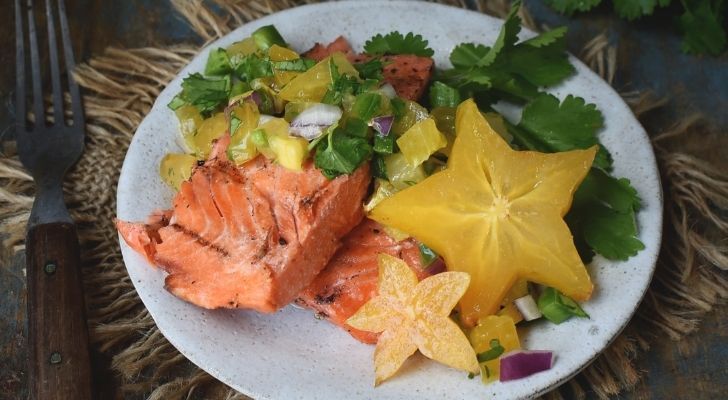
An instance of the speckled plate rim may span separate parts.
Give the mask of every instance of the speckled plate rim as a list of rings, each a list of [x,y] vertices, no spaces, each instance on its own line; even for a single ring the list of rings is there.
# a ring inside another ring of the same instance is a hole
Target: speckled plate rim
[[[644,206],[637,217],[645,250],[626,262],[616,263],[597,258],[589,267],[597,285],[604,286],[584,308],[592,314],[592,320],[571,320],[561,325],[531,324],[523,329],[522,341],[525,348],[544,348],[565,333],[572,334],[585,346],[578,358],[569,353],[559,356],[553,369],[511,384],[497,383],[485,386],[456,372],[417,357],[407,364],[399,377],[372,391],[371,348],[355,341],[343,332],[322,321],[313,320],[308,312],[289,307],[278,313],[266,316],[244,311],[205,311],[178,300],[162,289],[164,273],[150,266],[120,239],[123,256],[130,276],[142,300],[162,332],[179,351],[200,367],[227,384],[255,398],[335,398],[346,392],[349,398],[400,398],[416,393],[423,398],[527,398],[549,391],[572,377],[592,362],[616,337],[631,319],[651,280],[660,246],[662,225],[662,194],[657,166],[649,139],[629,108],[611,87],[575,58],[570,58],[579,73],[560,86],[549,91],[561,97],[571,92],[597,104],[604,114],[607,127],[600,137],[615,157],[615,175],[631,178],[643,199]],[[140,125],[131,144],[121,172],[117,196],[117,214],[121,219],[140,220],[155,208],[168,206],[172,193],[162,185],[156,174],[156,165],[162,154],[176,149],[176,123],[166,104],[179,91],[182,78],[191,72],[201,71],[210,48],[223,47],[246,36],[262,25],[275,24],[294,47],[302,51],[317,41],[328,41],[342,33],[358,48],[373,34],[395,30],[420,32],[434,45],[437,65],[443,65],[451,47],[466,40],[492,44],[503,21],[474,12],[432,3],[401,1],[353,1],[316,4],[294,8],[246,24],[204,49],[161,93],[149,114]],[[621,284],[632,284],[626,296],[605,302],[601,292],[614,290],[609,285],[619,268],[638,276]],[[330,357],[331,346],[348,355],[350,364],[345,370],[323,366],[339,359]],[[315,21],[323,15],[332,17],[318,29],[295,27],[295,21]],[[299,354],[295,345],[305,345],[307,338],[319,343],[309,344],[309,353]],[[352,31],[352,25],[336,26],[364,19],[368,26],[356,26],[357,32]],[[501,111],[510,116],[517,115],[515,110],[505,107]],[[239,357],[246,359],[243,365],[229,365]],[[286,385],[270,373],[286,376]],[[297,332],[295,340],[290,340],[287,330]],[[312,370],[328,372],[328,377],[321,377]],[[458,29],[447,29],[453,21],[458,21]],[[593,313],[609,310],[614,310],[605,316]],[[636,155],[640,162],[625,162]],[[427,34],[428,30],[437,31],[436,38]],[[462,32],[466,27],[473,27],[473,33]],[[427,21],[432,22],[427,29],[420,29]],[[260,367],[274,372],[259,373]],[[235,352],[242,347],[248,352]],[[525,38],[533,33],[523,32]]]

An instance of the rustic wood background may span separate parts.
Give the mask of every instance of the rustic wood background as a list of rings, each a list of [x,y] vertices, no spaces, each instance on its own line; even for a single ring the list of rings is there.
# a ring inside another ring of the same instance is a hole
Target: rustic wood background
[[[631,23],[616,19],[606,4],[592,12],[568,19],[553,12],[538,0],[526,0],[526,4],[537,23],[549,26],[569,25],[569,50],[577,55],[588,40],[603,31],[618,50],[618,63],[614,86],[618,91],[651,90],[658,96],[669,96],[671,101],[666,107],[651,114],[645,125],[648,129],[659,130],[695,112],[704,113],[709,128],[705,137],[687,139],[682,145],[691,152],[721,165],[724,171],[728,170],[728,53],[717,58],[686,56],[679,51],[679,39],[673,24],[674,10],[659,10],[653,18]],[[640,367],[645,371],[646,379],[635,392],[620,397],[624,399],[724,399],[728,391],[728,314],[725,306],[719,306],[706,317],[699,331],[676,343],[666,338],[655,340],[652,348],[641,360]],[[74,38],[77,60],[84,60],[110,46],[127,47],[157,46],[195,40],[195,35],[174,12],[167,1],[149,0],[106,1],[101,0],[66,0],[71,29]],[[24,259],[17,258],[9,265],[0,266],[0,399],[18,399],[27,397],[25,290]],[[2,0],[0,22],[0,138],[7,139],[13,137],[14,65],[14,34],[13,7],[10,0]]]

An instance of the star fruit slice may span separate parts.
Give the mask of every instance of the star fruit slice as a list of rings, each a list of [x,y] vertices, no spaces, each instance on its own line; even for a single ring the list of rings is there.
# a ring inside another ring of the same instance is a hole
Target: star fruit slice
[[[382,253],[378,257],[379,270],[378,295],[365,304],[351,317],[347,320],[348,324],[357,329],[373,332],[382,332],[378,340],[374,356],[375,370],[375,386],[394,375],[408,358],[418,350],[427,357],[454,368],[474,373],[479,369],[475,353],[463,331],[448,316],[466,290],[470,280],[468,273],[458,272],[447,272],[435,275],[418,282],[417,277],[404,261]]]
[[[571,204],[574,192],[591,167],[597,148],[550,154],[527,151],[514,151],[490,126],[473,101],[468,99],[458,107],[456,115],[456,138],[446,169],[380,202],[369,214],[372,219],[410,234],[444,257],[449,270],[469,272],[472,282],[460,303],[461,318],[466,325],[473,326],[479,318],[496,313],[506,293],[519,278],[553,287],[575,300],[587,300],[594,286],[576,250],[571,233],[563,219]]]

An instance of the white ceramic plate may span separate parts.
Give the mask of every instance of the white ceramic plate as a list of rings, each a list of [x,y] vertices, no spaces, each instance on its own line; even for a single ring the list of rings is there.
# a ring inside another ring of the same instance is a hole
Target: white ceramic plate
[[[248,311],[207,311],[181,301],[163,289],[164,273],[150,265],[121,241],[124,260],[137,291],[162,332],[177,349],[193,362],[225,383],[257,399],[372,399],[403,399],[527,398],[555,388],[589,364],[616,336],[631,318],[651,279],[660,243],[662,219],[662,201],[659,177],[651,145],[643,129],[617,93],[579,61],[573,58],[578,74],[551,92],[561,97],[572,92],[597,105],[604,115],[607,126],[599,136],[614,157],[614,174],[630,179],[642,198],[644,207],[637,216],[641,239],[647,248],[626,262],[610,262],[598,257],[588,268],[596,286],[593,298],[583,306],[592,319],[575,318],[558,326],[540,321],[520,330],[523,348],[555,350],[556,360],[552,369],[512,383],[494,383],[485,387],[478,379],[469,380],[464,373],[447,368],[418,356],[408,361],[399,375],[377,388],[373,388],[373,347],[359,343],[342,330],[324,321],[315,320],[310,311],[288,307],[273,315],[263,315]],[[249,35],[260,26],[274,24],[294,49],[304,51],[318,41],[327,42],[342,34],[359,50],[371,35],[394,31],[422,33],[435,51],[436,65],[444,67],[452,47],[461,42],[493,43],[503,21],[473,12],[424,2],[381,2],[358,1],[327,3],[302,7],[275,14],[244,25],[201,52],[160,95],[149,114],[139,127],[128,151],[118,186],[118,217],[125,220],[144,220],[151,210],[169,208],[173,194],[157,176],[158,163],[165,153],[176,151],[177,121],[166,105],[181,88],[181,79],[192,72],[202,71],[210,48],[224,47]]]

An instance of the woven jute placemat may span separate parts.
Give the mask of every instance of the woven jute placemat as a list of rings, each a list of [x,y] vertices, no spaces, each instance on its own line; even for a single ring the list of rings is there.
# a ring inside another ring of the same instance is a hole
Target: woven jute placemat
[[[232,390],[187,361],[162,335],[137,295],[124,267],[113,222],[115,215],[115,189],[126,150],[138,125],[150,109],[159,92],[200,49],[199,45],[182,44],[163,48],[109,49],[77,68],[76,76],[84,90],[87,125],[86,151],[67,177],[64,188],[72,215],[79,225],[91,339],[95,348],[112,358],[112,369],[120,376],[122,396],[129,398],[170,399],[198,398],[217,399],[243,399],[247,397]],[[676,147],[679,138],[703,133],[699,116],[682,119],[669,130],[649,133],[657,155],[665,192],[665,222],[664,242],[654,279],[632,322],[600,357],[576,377],[549,394],[545,398],[607,398],[635,387],[643,377],[635,362],[657,336],[667,335],[677,341],[697,328],[702,317],[728,295],[728,250],[724,241],[728,234],[728,178],[716,168]],[[216,39],[244,23],[268,14],[313,1],[217,0],[170,0],[204,42]],[[25,228],[33,199],[32,177],[23,169],[10,142],[0,160],[0,231],[5,261],[22,251]],[[616,50],[602,34],[587,44],[579,56],[608,82],[612,82],[616,64]],[[508,9],[508,0],[482,1],[441,0],[441,2],[503,17]],[[639,118],[664,104],[640,93],[627,93],[622,95]],[[525,26],[538,30],[524,8],[522,15]]]

